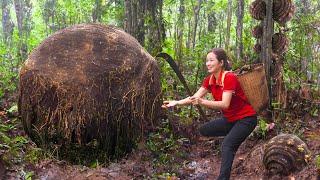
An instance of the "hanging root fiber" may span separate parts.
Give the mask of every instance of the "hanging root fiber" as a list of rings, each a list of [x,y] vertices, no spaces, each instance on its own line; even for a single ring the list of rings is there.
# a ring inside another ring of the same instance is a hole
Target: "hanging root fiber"
[[[80,157],[89,158],[88,154],[94,159],[99,158],[92,153],[96,151],[98,156],[106,159],[120,157],[131,151],[135,144],[144,134],[153,129],[157,122],[160,110],[160,78],[158,66],[154,58],[149,55],[132,36],[117,28],[98,24],[82,24],[59,31],[48,38],[37,48],[31,53],[20,72],[19,110],[25,130],[29,135],[39,146],[60,152],[59,156],[72,161],[83,162]]]

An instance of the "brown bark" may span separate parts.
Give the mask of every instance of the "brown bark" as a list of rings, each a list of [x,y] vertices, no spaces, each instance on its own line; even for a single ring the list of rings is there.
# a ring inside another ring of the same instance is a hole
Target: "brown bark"
[[[230,32],[232,17],[232,0],[228,0],[228,4],[227,17],[227,24],[226,35],[225,48],[228,52],[229,51],[230,37]]]
[[[196,6],[194,8],[194,20],[193,29],[192,44],[192,49],[194,49],[196,41],[196,37],[197,29],[199,18],[199,13],[201,8],[202,0],[198,0],[198,2]]]
[[[237,11],[237,18],[236,39],[236,48],[237,48],[236,52],[236,56],[238,60],[243,59],[243,44],[242,39],[243,25],[244,7],[244,0],[238,0]]]
[[[146,21],[145,25],[146,32],[147,30],[146,43],[148,52],[155,56],[157,54],[162,51],[162,45],[164,41],[165,37],[165,32],[162,11],[163,0],[152,0],[154,1],[147,0],[146,2],[145,19],[149,19],[149,21]]]
[[[207,16],[208,20],[208,32],[214,32],[216,28],[217,24],[217,20],[215,12],[210,10],[211,7],[214,6],[214,2],[210,1],[208,3],[209,10],[208,13],[208,18]]]
[[[260,56],[262,61],[265,65],[266,76],[268,84],[269,90],[269,95],[270,99],[269,104],[269,110],[271,107],[272,94],[271,85],[271,77],[270,70],[272,62],[272,39],[274,24],[274,22],[272,18],[272,12],[273,0],[265,0],[266,4],[266,16],[263,21],[263,33],[264,31],[261,44],[261,56]]]
[[[124,28],[126,32],[127,32],[133,36],[138,40],[141,45],[144,45],[144,41],[145,39],[144,34],[145,36],[144,26],[145,22],[144,17],[145,10],[146,0],[125,0],[125,16],[126,14],[125,24]]]

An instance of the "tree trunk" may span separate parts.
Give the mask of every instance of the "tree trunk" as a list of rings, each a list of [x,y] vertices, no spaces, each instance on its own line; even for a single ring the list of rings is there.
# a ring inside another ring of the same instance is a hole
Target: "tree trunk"
[[[191,34],[192,34],[191,30],[192,32],[191,27],[191,20],[192,19],[188,18],[188,29],[187,27],[188,31],[188,34],[186,44],[186,48],[189,49],[191,48]]]
[[[215,15],[215,12],[211,10],[211,7],[214,6],[214,2],[210,1],[209,0],[208,7],[209,7],[208,10],[209,8],[208,13],[208,32],[214,32],[216,28],[217,24],[217,19]]]
[[[20,0],[14,0],[15,9],[16,13],[17,21],[19,36],[18,53],[18,57],[20,61],[25,60],[27,57],[28,51],[27,42],[30,36],[31,28],[31,12],[32,6],[30,0],[24,0],[26,1]]]
[[[55,16],[56,0],[46,0],[44,3],[43,18],[46,25],[46,31],[47,35],[51,34],[51,33],[56,31],[57,29],[55,22]]]
[[[195,45],[196,41],[195,43],[196,39],[197,28],[199,17],[199,13],[201,8],[202,0],[198,0],[198,2],[197,4],[194,8],[194,24],[193,29],[192,44],[192,49],[194,49]]]
[[[181,62],[182,58],[182,50],[184,26],[185,10],[184,0],[180,0],[179,15],[177,24],[176,29],[177,33],[177,37],[175,45],[175,56],[176,54],[175,58],[177,61],[178,66],[180,67]]]
[[[148,32],[146,38],[146,46],[149,53],[154,56],[158,54],[158,53],[162,51],[162,45],[164,41],[165,37],[164,20],[163,22],[162,10],[163,0],[153,0],[155,1],[146,0],[145,11],[144,19],[147,19],[146,23],[145,28]]]
[[[272,61],[271,57],[272,55],[272,39],[274,24],[274,22],[272,18],[272,12],[273,0],[264,0],[266,4],[266,16],[263,21],[263,33],[264,31],[261,44],[261,59],[264,64],[265,64],[265,68],[266,76],[268,84],[269,92],[269,104],[268,109],[272,108],[271,107],[272,98],[271,77],[270,73]]]
[[[221,11],[219,14],[220,23],[219,21],[220,25],[219,23],[219,47],[222,47],[222,43],[224,42],[222,42],[224,38],[224,33],[223,35],[224,29],[223,25],[224,19],[224,17]]]
[[[102,4],[101,0],[95,0],[94,9],[93,7],[92,14],[92,19],[94,23],[97,22],[101,22],[102,12]]]
[[[310,9],[310,4],[309,0],[301,0],[302,5],[301,9],[302,7],[302,13],[305,13],[306,14],[310,12],[311,8]]]
[[[236,52],[236,56],[238,60],[243,59],[243,44],[242,39],[243,25],[244,7],[244,0],[238,0],[237,13],[237,18],[236,39],[236,48],[237,48]]]
[[[145,24],[144,17],[146,2],[146,0],[125,0],[125,14],[126,16],[124,28],[126,32],[127,32],[136,38],[141,45],[144,46],[145,35],[144,24]]]
[[[225,48],[228,52],[229,51],[230,35],[231,22],[232,18],[232,0],[228,0],[228,4],[227,17],[227,24],[226,35]]]
[[[3,0],[2,3],[2,20],[3,36],[4,42],[8,45],[10,45],[12,40],[12,35],[14,27],[14,25],[11,19],[10,14],[10,0]]]
[[[306,41],[305,42],[302,52],[300,53],[301,57],[301,65],[300,63],[301,70],[300,68],[301,73],[307,76],[308,66],[309,64],[312,60],[312,41],[313,37],[312,33],[306,31],[306,35],[308,40]],[[310,1],[308,0],[301,0],[302,5],[301,10],[301,12],[303,16],[309,16],[311,12],[310,3]]]

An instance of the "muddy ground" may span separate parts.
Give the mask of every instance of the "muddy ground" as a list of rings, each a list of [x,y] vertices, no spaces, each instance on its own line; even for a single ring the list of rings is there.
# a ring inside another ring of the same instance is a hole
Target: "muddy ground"
[[[107,179],[188,179],[192,180],[211,179],[215,179],[218,175],[220,167],[220,145],[223,138],[203,138],[198,136],[196,130],[199,123],[193,123],[192,125],[181,127],[177,127],[177,119],[169,125],[176,133],[175,135],[183,137],[176,141],[177,146],[166,152],[167,160],[159,163],[160,156],[147,148],[146,141],[140,143],[137,149],[118,162],[113,162],[104,167],[100,165],[94,168],[91,168],[79,165],[72,165],[67,162],[50,158],[45,158],[33,164],[29,162],[15,162],[9,166],[0,159],[0,179],[24,179],[27,175],[35,179],[55,180],[56,179],[90,179],[94,180]],[[308,118],[304,124],[301,136],[308,146],[312,153],[312,160],[305,168],[298,172],[293,172],[288,176],[268,176],[262,164],[263,146],[269,139],[279,134],[284,130],[277,123],[275,128],[262,137],[254,133],[241,145],[236,155],[232,170],[232,175],[231,179],[239,180],[258,179],[286,179],[290,180],[311,179],[317,179],[315,160],[315,155],[320,154],[320,122],[318,117]],[[10,123],[10,118],[2,107],[1,123],[6,124]],[[21,125],[18,124],[11,135],[21,135],[26,136],[23,131]]]

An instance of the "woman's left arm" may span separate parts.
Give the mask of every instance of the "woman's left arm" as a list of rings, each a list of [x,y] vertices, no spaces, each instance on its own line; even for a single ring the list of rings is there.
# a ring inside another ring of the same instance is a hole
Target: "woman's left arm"
[[[216,101],[208,100],[201,98],[195,98],[197,97],[190,99],[193,100],[192,103],[194,105],[200,105],[205,106],[209,108],[216,109],[220,110],[227,109],[229,108],[232,96],[232,91],[224,91],[222,95],[222,101]]]

